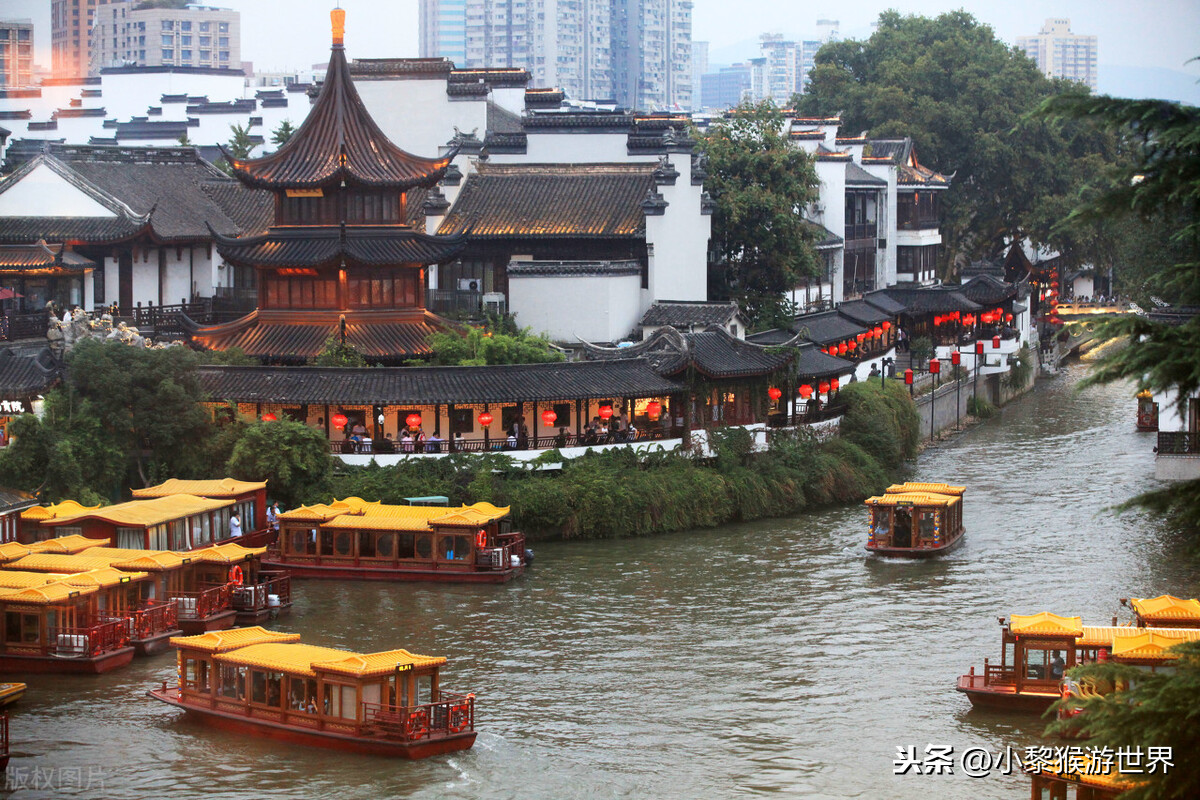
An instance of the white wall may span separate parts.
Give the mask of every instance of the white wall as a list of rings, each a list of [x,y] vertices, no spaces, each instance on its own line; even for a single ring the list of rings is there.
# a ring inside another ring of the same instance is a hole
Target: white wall
[[[897,282],[897,249],[898,241],[897,218],[897,168],[889,164],[868,164],[864,165],[860,163],[864,170],[876,177],[887,181],[886,193],[882,207],[877,207],[878,237],[886,239],[886,249],[876,251],[876,267],[877,289],[893,285]]]
[[[845,207],[846,167],[845,162],[817,161],[814,169],[820,182],[818,205],[825,211],[813,215],[813,220],[838,236],[845,236]],[[835,259],[834,270],[831,275],[832,290],[834,303],[840,303],[843,298],[843,266],[844,250],[843,257]]]
[[[447,83],[444,75],[423,78],[355,80],[355,86],[367,109],[386,136],[396,145],[409,152],[425,158],[434,158],[455,134],[455,125],[465,134],[473,132],[482,141],[486,133],[487,107],[485,99],[452,99],[446,92]]]
[[[555,129],[544,131],[535,129],[527,131],[527,152],[523,155],[507,155],[498,154],[492,157],[499,163],[575,163],[628,162],[642,160],[657,160],[658,156],[647,159],[631,158],[627,149],[628,135],[624,132],[600,133],[573,133]],[[676,166],[681,173],[681,181],[686,179],[686,172],[677,162]]]
[[[45,164],[41,164],[17,183],[0,195],[0,217],[69,217],[114,218],[118,215],[105,207],[60,176]]]
[[[159,304],[158,280],[159,268],[157,251],[140,248],[132,266],[132,301],[134,305]],[[149,252],[149,260],[143,258]]]
[[[701,214],[701,198],[703,187],[691,184],[691,159],[689,153],[673,153],[669,157],[674,168],[680,173],[674,185],[659,185],[658,190],[668,204],[662,216],[646,216],[646,244],[653,249],[648,272],[648,287],[644,293],[640,310],[643,314],[656,300],[707,300],[707,251],[711,230],[711,216]]]
[[[517,324],[547,335],[554,340],[574,342],[577,338],[595,342],[615,342],[630,336],[641,315],[639,303],[640,275],[633,274],[616,276],[509,276],[509,308],[516,316]]]

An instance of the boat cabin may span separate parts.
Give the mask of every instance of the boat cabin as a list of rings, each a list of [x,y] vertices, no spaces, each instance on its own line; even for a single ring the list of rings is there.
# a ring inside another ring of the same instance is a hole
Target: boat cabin
[[[230,478],[207,480],[184,480],[173,478],[155,486],[131,490],[134,499],[148,499],[181,495],[189,495],[203,498],[233,501],[233,509],[238,515],[243,527],[243,538],[255,538],[254,544],[258,544],[259,535],[267,532],[267,510],[266,481],[241,481]],[[228,538],[228,526],[219,529],[214,537],[215,542]]]
[[[261,621],[290,609],[292,605],[291,588],[291,574],[288,570],[263,567],[262,560],[267,547],[247,548],[233,541],[188,552],[195,562],[198,582],[215,586],[223,580],[231,584],[231,603],[236,612],[235,624],[245,624]]]
[[[223,727],[266,735],[299,743],[414,758],[469,748],[474,742],[474,695],[451,694],[441,687],[440,672],[446,658],[417,655],[402,649],[365,654],[300,643],[300,636],[250,627],[171,639],[178,650],[179,685],[150,692],[156,698],[193,712]]]
[[[119,548],[184,551],[210,544],[219,539],[225,538],[234,501],[227,499],[211,499],[181,494],[124,503],[57,516],[43,520],[38,524],[49,529],[54,537],[81,535],[88,538],[107,540]]]
[[[963,534],[962,503],[965,487],[942,484],[909,482],[888,487],[884,495],[868,498],[865,503],[871,513],[867,550],[882,555],[908,557],[926,557],[947,551],[960,543]]]
[[[97,510],[100,506],[85,506],[73,500],[67,500],[47,506],[35,506],[28,508],[21,512],[19,529],[16,541],[27,544],[34,543],[47,539],[55,537],[56,533],[53,528],[42,526],[42,522],[60,517],[74,517],[85,512]]]
[[[102,616],[97,609],[99,587],[95,585],[72,585],[64,580],[23,588],[0,589],[0,609],[4,622],[3,635],[0,639],[0,672],[48,672],[101,673],[128,664],[135,651],[129,644],[129,629],[126,619]]]
[[[1033,615],[1014,615],[1003,629],[1001,661],[999,665],[985,662],[983,675],[976,675],[974,666],[968,675],[961,677],[957,688],[968,695],[973,704],[1007,709],[1043,711],[1060,697],[1060,685],[1065,671],[1077,663],[1076,643],[1084,634],[1081,617],[1064,617],[1046,612]]]
[[[1137,627],[1182,628],[1200,628],[1200,599],[1183,599],[1170,595],[1163,595],[1158,597],[1145,599],[1137,598],[1130,598],[1127,603],[1135,613]],[[1122,599],[1122,604],[1126,603],[1126,599]]]
[[[523,572],[525,556],[524,535],[509,529],[509,509],[482,503],[457,508],[410,505],[386,505],[354,497],[328,504],[305,506],[279,514],[280,534],[276,555],[273,551],[266,564],[288,567],[297,577],[343,578],[381,580],[434,580],[478,582],[504,582]]]

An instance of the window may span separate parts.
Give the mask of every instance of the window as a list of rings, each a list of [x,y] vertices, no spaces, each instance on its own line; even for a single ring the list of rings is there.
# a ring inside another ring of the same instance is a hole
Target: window
[[[229,47],[229,37],[219,37],[218,45],[221,47]]]
[[[363,558],[376,558],[375,537],[374,532],[370,531],[358,531],[358,557]]]
[[[180,55],[181,61],[191,61],[192,57],[192,51],[189,49],[184,49],[180,51]]]
[[[288,709],[294,712],[311,713],[317,713],[317,680],[310,678],[289,677]]]
[[[324,687],[324,695],[322,704],[324,713],[329,716],[347,719],[356,719],[356,690],[354,686],[327,684]]]
[[[279,672],[267,672],[255,670],[251,674],[251,687],[250,696],[251,702],[276,708],[281,707],[282,693],[282,683],[283,675]]]
[[[238,666],[221,664],[219,668],[219,687],[218,694],[223,697],[239,700],[243,700],[245,696],[245,668]]]
[[[229,23],[225,22],[218,22],[218,31],[221,33],[229,33]]]
[[[5,615],[5,641],[14,644],[39,642],[40,638],[40,616],[35,614],[25,614],[18,612],[8,611]]]
[[[172,61],[174,58],[174,51],[169,49],[162,49],[162,60],[168,62]]]
[[[202,47],[206,47],[211,46],[211,36],[199,36],[199,45]]]
[[[378,534],[375,541],[375,551],[378,558],[391,559],[395,551],[396,533],[384,532]]]
[[[182,35],[180,38],[180,42],[181,46],[192,46],[192,36],[188,35]]]
[[[229,61],[229,51],[221,51],[219,61]]]
[[[189,31],[192,29],[192,25],[191,21],[184,20],[180,22],[180,29],[184,31]]]
[[[413,533],[398,533],[397,540],[396,557],[402,559],[416,559],[415,536]]]
[[[161,24],[161,29],[165,31],[173,30],[174,28],[173,21],[169,20],[163,20]]]
[[[199,31],[204,32],[208,32],[210,29],[211,22],[203,21],[199,23]]]
[[[430,560],[433,554],[432,547],[432,536],[428,534],[421,534],[416,536],[415,541],[416,558],[423,560]]]
[[[174,43],[174,36],[164,35],[162,37],[162,47],[173,47]]]
[[[471,548],[471,537],[466,535],[457,535],[444,535],[440,537],[439,557],[447,561],[466,561]]]
[[[195,691],[207,693],[210,689],[209,682],[209,661],[199,658],[186,658],[184,666],[184,687]]]

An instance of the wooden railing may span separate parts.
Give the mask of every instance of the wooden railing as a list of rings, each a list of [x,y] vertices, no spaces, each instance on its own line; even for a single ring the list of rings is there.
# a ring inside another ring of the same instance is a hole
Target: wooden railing
[[[234,609],[240,611],[259,611],[269,608],[269,596],[276,596],[281,606],[291,604],[291,574],[286,571],[264,571],[259,573],[260,583],[233,587],[231,603]]]
[[[45,649],[47,655],[59,658],[76,658],[81,659],[94,658],[111,651],[127,646],[130,638],[128,618],[113,618],[105,620],[98,620],[89,625],[65,627],[49,627],[48,643]]]
[[[508,570],[512,565],[512,557],[517,557],[523,564],[525,549],[525,538],[523,533],[517,532],[506,533],[496,536],[496,546],[484,548],[476,551],[476,566],[483,569]]]
[[[362,735],[402,741],[416,741],[462,733],[474,730],[474,694],[460,695],[442,691],[440,700],[433,703],[409,707],[370,703],[362,703],[363,713]]]
[[[178,629],[178,612],[177,601],[172,600],[166,602],[149,604],[135,610],[133,620],[132,638],[141,640],[148,639]]]
[[[203,620],[219,612],[231,609],[232,584],[227,584],[196,592],[179,592],[171,593],[168,599],[178,601],[178,619],[183,620]]]
[[[1157,455],[1200,455],[1200,432],[1158,431]]]
[[[0,317],[0,339],[12,341],[20,339],[35,338],[45,339],[49,325],[49,315],[44,311],[27,314],[7,314]]]
[[[1015,668],[1004,665],[998,665],[990,664],[985,661],[984,681],[985,685],[1016,685],[1018,674]]]
[[[378,440],[356,443],[350,440],[329,441],[330,454],[398,454],[402,455],[419,454],[442,454],[452,452],[489,452],[519,449],[532,450],[652,441],[682,437],[682,428],[665,429],[656,427],[648,430],[638,430],[633,436],[618,433],[599,436],[568,434],[560,440],[557,434],[529,438],[524,448],[509,446],[506,437],[498,436],[488,440],[476,439],[453,442],[446,440],[408,444],[401,442],[382,443]]]
[[[140,329],[153,327],[157,338],[166,336],[182,336],[184,332],[180,319],[180,314],[186,314],[194,320],[204,322],[212,310],[212,301],[210,297],[198,302],[169,305],[159,305],[137,306],[132,309],[133,324]]]

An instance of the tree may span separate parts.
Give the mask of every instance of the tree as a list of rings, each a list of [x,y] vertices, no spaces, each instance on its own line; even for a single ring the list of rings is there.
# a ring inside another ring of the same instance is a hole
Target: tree
[[[1058,734],[1080,729],[1089,737],[1087,748],[1141,748],[1144,755],[1151,746],[1172,748],[1174,768],[1136,775],[1137,785],[1120,795],[1121,800],[1170,800],[1200,796],[1200,773],[1193,769],[1190,759],[1200,752],[1200,707],[1195,699],[1200,696],[1200,642],[1184,642],[1170,649],[1179,655],[1169,670],[1150,671],[1113,662],[1095,663],[1073,668],[1067,672],[1071,678],[1118,689],[1084,701],[1071,700],[1070,705],[1082,708],[1082,715],[1051,724],[1046,734]]]
[[[1132,215],[1158,221],[1158,235],[1170,239],[1150,242],[1151,252],[1160,258],[1165,250],[1179,259],[1163,263],[1144,277],[1149,289],[1178,305],[1200,305],[1200,108],[1162,101],[1069,95],[1045,100],[1038,112],[1052,119],[1089,119],[1123,133],[1123,141],[1131,151],[1131,160],[1109,190],[1077,208],[1063,223],[1064,227],[1080,223],[1091,224]],[[1087,383],[1134,382],[1136,392],[1144,389],[1173,395],[1178,407],[1200,390],[1200,313],[1181,326],[1165,325],[1141,316],[1128,315],[1102,325],[1096,333],[1101,340],[1129,337],[1130,347],[1111,349],[1096,362]],[[1182,524],[1200,534],[1200,481],[1187,481],[1141,495],[1124,505],[1138,505],[1173,515]]]
[[[527,329],[515,329],[509,333],[496,332],[491,326],[469,328],[465,334],[455,331],[443,331],[432,334],[427,338],[433,353],[428,362],[412,362],[439,365],[468,366],[559,362],[564,360],[564,354],[554,347],[548,339],[534,335]]]
[[[1108,168],[1116,157],[1114,139],[1085,124],[1057,124],[1029,115],[1044,98],[1079,88],[1079,84],[1046,78],[1031,60],[996,38],[993,30],[961,10],[930,18],[881,13],[877,31],[866,41],[850,40],[828,44],[818,53],[807,92],[798,100],[805,115],[842,115],[844,128],[853,132],[869,129],[874,137],[911,137],[921,162],[955,178],[943,201],[943,275],[949,276],[957,259],[999,255],[1009,243],[1027,238],[1060,249],[1076,264],[1092,256],[1055,239],[1054,224],[1071,209],[1083,184]]]
[[[229,155],[238,160],[247,158],[256,145],[247,127],[238,123],[230,125],[232,135],[226,146]]]
[[[281,146],[287,143],[287,142],[296,131],[289,119],[284,119],[272,134],[271,140],[276,146]]]
[[[312,366],[329,367],[364,367],[368,366],[367,360],[355,346],[347,343],[337,336],[331,336],[325,342],[320,352],[311,361]]]
[[[754,327],[768,327],[791,322],[791,310],[784,297],[801,276],[815,276],[819,273],[814,228],[803,221],[802,210],[819,196],[813,158],[783,138],[783,114],[770,103],[742,103],[729,116],[714,123],[700,139],[700,145],[708,160],[706,186],[714,196],[709,283],[712,298],[736,298]]]
[[[191,141],[186,132],[180,136],[178,140],[178,144],[183,147],[191,147],[195,144]]]
[[[226,466],[229,475],[238,479],[259,481],[267,479],[270,492],[286,507],[293,507],[327,492],[332,471],[332,463],[327,441],[321,432],[301,423],[281,420],[274,422],[261,422],[248,425],[234,447]]]

